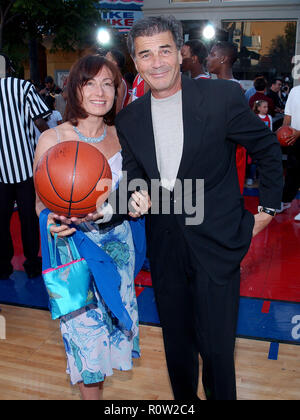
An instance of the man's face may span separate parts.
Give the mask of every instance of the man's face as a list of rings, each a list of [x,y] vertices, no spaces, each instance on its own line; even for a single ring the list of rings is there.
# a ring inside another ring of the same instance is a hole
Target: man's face
[[[45,84],[46,88],[49,90],[51,90],[54,84],[53,82],[48,82],[46,83]]]
[[[181,71],[185,72],[190,71],[193,63],[192,60],[193,60],[191,51],[189,46],[188,45],[184,45],[181,49],[182,61]]]
[[[153,95],[158,98],[162,98],[170,96],[176,93],[181,87],[180,64],[181,66],[182,59],[180,51],[178,51],[171,32],[167,31],[151,36],[143,36],[135,38],[135,56],[134,60],[137,70],[145,81],[149,85]]]
[[[280,91],[282,86],[282,82],[278,80],[275,82],[276,83],[272,85],[272,89],[274,92],[278,92]]]
[[[214,46],[211,50],[207,58],[207,70],[211,73],[216,74],[219,72],[221,64],[224,58],[221,53],[220,49],[216,48],[216,46]]]

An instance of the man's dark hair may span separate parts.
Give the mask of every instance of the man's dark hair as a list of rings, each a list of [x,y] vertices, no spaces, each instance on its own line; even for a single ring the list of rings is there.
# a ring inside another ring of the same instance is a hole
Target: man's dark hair
[[[132,57],[135,57],[135,49],[134,42],[137,37],[144,36],[152,36],[159,33],[171,31],[174,41],[178,50],[180,50],[183,44],[183,30],[181,22],[176,19],[172,16],[167,17],[161,16],[163,17],[150,17],[138,20],[132,28],[128,35],[127,42],[129,52]]]
[[[52,77],[51,76],[47,76],[45,79],[45,83],[54,83],[54,81]]]
[[[254,87],[256,90],[257,91],[264,91],[266,89],[267,85],[267,83],[264,77],[260,77],[256,79],[255,79],[254,83]]]
[[[194,40],[190,40],[184,43],[184,45],[188,46],[190,49],[192,56],[197,56],[200,64],[203,64],[204,60],[207,58],[208,54],[206,46],[200,41],[195,39]]]
[[[238,49],[236,45],[232,43],[225,41],[220,41],[215,44],[215,47],[222,51],[222,52],[225,56],[229,58],[230,65],[233,66],[233,65],[236,61],[238,57]]]
[[[274,83],[275,85],[277,81],[280,81],[282,84],[283,82],[282,78],[278,77],[276,77],[272,79],[271,82],[271,87]]]

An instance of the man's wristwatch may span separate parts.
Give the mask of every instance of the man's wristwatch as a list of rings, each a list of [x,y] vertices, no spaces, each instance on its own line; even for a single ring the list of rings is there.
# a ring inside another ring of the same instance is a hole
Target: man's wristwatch
[[[265,206],[258,206],[258,212],[264,212],[274,217],[276,214],[276,209],[264,207]]]

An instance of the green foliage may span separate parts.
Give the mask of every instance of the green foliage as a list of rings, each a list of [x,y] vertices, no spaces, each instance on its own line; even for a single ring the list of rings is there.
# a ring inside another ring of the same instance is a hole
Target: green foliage
[[[83,48],[94,44],[96,28],[101,24],[101,17],[100,12],[96,7],[99,2],[92,0],[0,0],[0,48],[14,59],[19,61],[29,56],[28,43],[31,39],[41,41],[46,37],[52,40],[52,52],[58,49],[67,50],[75,50],[75,48]]]

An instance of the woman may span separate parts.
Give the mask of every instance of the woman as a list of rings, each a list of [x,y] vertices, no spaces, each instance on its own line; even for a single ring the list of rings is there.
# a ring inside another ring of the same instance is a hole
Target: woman
[[[83,399],[102,399],[104,378],[112,374],[112,369],[128,370],[132,368],[132,355],[139,358],[138,331],[138,319],[136,299],[134,287],[134,247],[129,222],[125,220],[110,228],[101,229],[101,213],[97,211],[83,219],[70,219],[50,213],[48,217],[48,225],[51,224],[50,230],[52,234],[57,233],[60,238],[73,234],[75,230],[68,225],[74,221],[82,231],[114,259],[114,243],[122,247],[122,261],[118,261],[117,268],[121,278],[120,295],[133,322],[133,328],[131,337],[126,336],[120,327],[113,321],[105,303],[97,294],[98,305],[92,305],[61,318],[61,330],[65,346],[71,383],[78,383]],[[71,69],[67,90],[68,99],[66,111],[66,122],[55,128],[45,131],[40,137],[36,151],[34,168],[42,155],[51,147],[60,142],[74,140],[87,142],[102,152],[109,162],[113,176],[113,185],[117,184],[121,176],[122,160],[116,129],[113,125],[115,93],[119,84],[119,73],[115,65],[104,58],[96,55],[82,57]],[[143,194],[136,192],[132,196],[135,201],[133,206],[137,212],[134,217],[148,209],[148,201]],[[36,206],[38,216],[44,207],[38,197]],[[137,204],[140,200],[141,205],[147,205],[143,209]],[[61,226],[55,226],[58,220]]]

